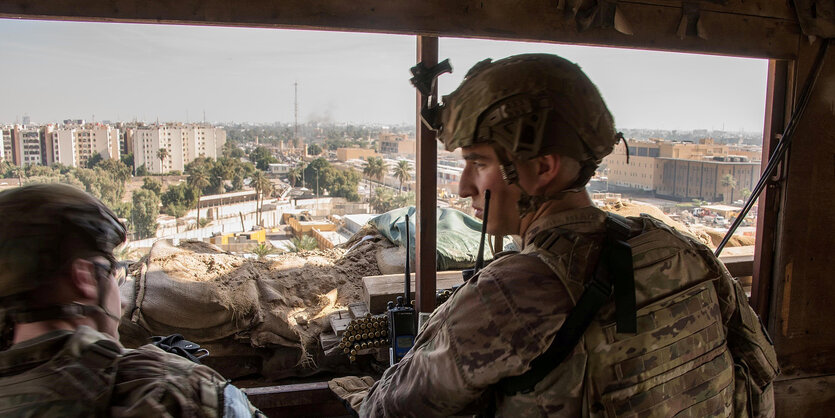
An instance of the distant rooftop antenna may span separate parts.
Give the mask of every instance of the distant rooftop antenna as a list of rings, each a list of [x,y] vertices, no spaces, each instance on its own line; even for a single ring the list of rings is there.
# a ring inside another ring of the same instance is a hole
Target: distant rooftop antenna
[[[298,135],[298,88],[297,90],[298,83],[294,81],[294,148],[298,148],[299,144]]]

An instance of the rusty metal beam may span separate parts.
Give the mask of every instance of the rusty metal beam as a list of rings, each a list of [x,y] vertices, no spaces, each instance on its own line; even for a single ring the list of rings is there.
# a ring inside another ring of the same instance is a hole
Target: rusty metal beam
[[[265,27],[334,30],[551,42],[709,53],[772,58],[792,58],[796,55],[800,29],[788,4],[766,0],[732,0],[723,6],[701,1],[699,22],[707,39],[691,36],[680,39],[676,32],[683,13],[681,2],[656,0],[618,2],[619,15],[631,25],[634,35],[622,34],[610,27],[580,31],[574,18],[558,7],[560,2],[549,0],[528,0],[522,8],[516,0],[499,0],[488,2],[477,0],[448,1],[440,0],[413,1],[361,0],[342,2],[323,0],[254,0],[243,2],[228,0],[184,0],[179,2],[135,0],[40,1],[36,0],[0,1],[0,17],[39,19]]]
[[[780,187],[778,182],[770,182],[763,191],[758,199],[757,231],[753,264],[751,304],[768,327],[768,322],[773,279],[774,247],[778,220]],[[789,77],[789,62],[784,60],[770,60],[768,70],[765,117],[763,137],[762,161],[768,161],[784,130],[789,116],[787,101],[790,100],[788,93]]]
[[[424,102],[422,93],[417,92],[417,115],[416,184],[417,192],[416,201],[417,211],[416,234],[416,307],[419,312],[432,312],[435,307],[436,275],[437,173],[437,146],[435,132],[427,128],[420,120],[420,114]],[[438,37],[418,36],[417,41],[417,62],[423,62],[428,68],[438,64]]]

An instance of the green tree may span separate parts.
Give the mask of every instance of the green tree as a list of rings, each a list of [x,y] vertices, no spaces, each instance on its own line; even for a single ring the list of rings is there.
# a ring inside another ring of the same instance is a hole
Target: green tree
[[[135,175],[138,176],[146,176],[150,175],[150,174],[145,164],[142,164],[142,165],[136,168]]]
[[[318,144],[312,144],[308,146],[308,155],[312,155],[314,156],[318,155],[322,153],[322,147]]]
[[[295,187],[297,183],[301,180],[303,171],[304,170],[300,167],[293,167],[295,168],[291,168],[288,174],[288,179],[292,187]]]
[[[125,154],[121,155],[120,160],[123,163],[131,170],[131,174],[135,172],[135,165],[134,154],[132,152]]]
[[[394,194],[390,189],[382,187],[377,187],[374,197],[370,201],[371,206],[375,213],[384,213],[396,209],[416,204],[415,203],[415,193],[413,192]]]
[[[752,193],[748,188],[744,188],[741,192],[741,198],[746,201],[748,200]]]
[[[721,185],[726,189],[730,189],[730,197],[729,202],[733,202],[733,192],[737,185],[736,179],[730,174],[725,174],[721,179]]]
[[[133,205],[131,217],[136,233],[142,238],[152,237],[156,234],[157,226],[157,218],[159,214],[159,209],[160,199],[152,192],[148,190],[144,190],[140,189],[133,193]]]
[[[159,159],[161,164],[160,169],[160,173],[163,174],[165,173],[164,164],[164,162],[170,155],[169,151],[165,148],[160,148],[157,152],[156,157],[157,155],[157,159]]]
[[[162,187],[163,187],[162,183],[159,179],[152,177],[145,177],[143,180],[143,186],[140,188],[151,191],[159,197],[162,193]]]
[[[103,158],[101,154],[97,152],[96,152],[89,158],[86,164],[87,169],[88,168],[94,168],[99,162],[103,160]]]
[[[343,170],[331,168],[326,171],[324,187],[330,192],[330,196],[339,197],[343,197],[350,201],[354,202],[359,201],[359,196],[357,191],[357,187],[361,178],[359,172],[353,169]]]
[[[10,170],[11,175],[12,177],[16,177],[18,180],[18,186],[22,186],[22,178],[25,174],[23,169],[21,167],[17,166],[13,166]]]
[[[231,158],[238,159],[242,158],[246,155],[242,149],[236,147],[231,151],[230,156]]]
[[[130,179],[131,175],[131,169],[125,164],[122,161],[113,159],[106,159],[100,161],[96,166],[106,171],[112,175],[115,179],[123,183]]]
[[[261,216],[262,214],[263,198],[272,191],[272,183],[261,170],[255,172],[251,178],[251,184],[256,192],[257,205],[256,209],[257,215],[257,220],[258,226],[262,224]]]
[[[188,213],[189,207],[182,205],[177,204],[173,204],[165,207],[166,213],[171,216],[175,217],[175,229],[178,234],[179,232],[179,219],[184,216]]]
[[[171,216],[175,216],[173,207],[180,206],[186,208],[194,207],[196,203],[196,197],[194,189],[185,183],[181,183],[174,185],[170,185],[164,193],[159,197],[163,206],[163,211]]]
[[[289,252],[301,252],[306,251],[313,250],[318,248],[318,244],[316,240],[312,237],[304,234],[301,238],[295,237],[291,239],[291,242],[286,245],[285,250]]]
[[[308,184],[313,185],[315,189],[318,175],[319,187],[314,191],[318,195],[322,193],[320,191],[324,184],[322,180],[326,172],[331,168],[331,164],[325,159],[320,157],[309,163],[305,169],[303,175],[307,182],[306,186],[309,188]]]
[[[199,204],[200,198],[204,189],[205,188],[210,185],[209,178],[205,171],[201,167],[193,170],[187,178],[187,184],[195,190],[196,198],[195,206],[197,213],[197,225],[200,226],[200,213]]]
[[[382,181],[386,171],[386,165],[381,157],[369,157],[365,162],[363,168],[363,174],[369,179],[375,179],[378,181]]]
[[[399,191],[402,191],[403,186],[403,182],[411,180],[411,170],[409,162],[404,160],[400,160],[397,165],[393,169],[393,173],[394,177],[398,179],[400,183]]]
[[[249,158],[255,164],[257,169],[264,171],[267,171],[269,168],[269,164],[273,163],[277,163],[278,161],[272,154],[268,148],[262,147],[257,147],[250,153]]]

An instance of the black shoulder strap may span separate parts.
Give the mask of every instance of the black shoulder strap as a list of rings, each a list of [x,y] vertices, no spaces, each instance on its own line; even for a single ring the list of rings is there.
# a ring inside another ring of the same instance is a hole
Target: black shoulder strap
[[[631,248],[626,241],[632,236],[630,221],[621,216],[609,213],[606,222],[606,237],[601,252],[601,256],[592,278],[587,284],[576,305],[568,315],[562,326],[557,332],[551,345],[545,352],[531,362],[529,371],[521,375],[504,378],[496,385],[507,396],[532,392],[535,385],[566,359],[573,350],[598,312],[610,299],[614,291],[616,310],[617,332],[636,333],[636,311],[635,292]]]

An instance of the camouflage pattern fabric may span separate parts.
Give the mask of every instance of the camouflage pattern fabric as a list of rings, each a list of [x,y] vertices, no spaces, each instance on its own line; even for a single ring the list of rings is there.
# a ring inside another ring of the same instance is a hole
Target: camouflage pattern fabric
[[[83,326],[75,331],[57,331],[16,345],[0,354],[0,415],[18,417],[49,416],[72,417],[106,416],[121,417],[220,417],[224,414],[224,390],[227,386],[226,380],[212,369],[192,362],[149,345],[134,350],[126,349],[91,328]],[[248,405],[252,416],[262,415],[252,405]]]
[[[530,417],[554,416],[577,417],[629,416],[656,417],[748,416],[751,408],[741,409],[747,400],[739,401],[735,365],[734,339],[724,330],[739,328],[746,320],[751,330],[757,321],[738,284],[705,246],[648,216],[630,219],[644,232],[629,241],[633,249],[638,310],[638,335],[624,335],[615,333],[613,305],[604,307],[570,357],[535,386],[534,391],[507,397],[491,389],[501,378],[522,374],[548,346],[583,289],[583,282],[592,274],[604,235],[605,213],[595,208],[582,208],[545,216],[533,222],[524,238],[527,244],[522,252],[497,259],[457,291],[425,324],[412,351],[372,386],[361,407],[360,416],[449,416],[486,395],[495,397],[497,416]],[[758,364],[759,372],[746,374],[762,378],[753,384],[766,400],[777,369],[772,347],[766,344],[746,350],[752,353],[746,361]],[[544,249],[531,244],[532,238],[542,231],[555,234]],[[769,416],[768,402],[760,402],[759,416]]]

